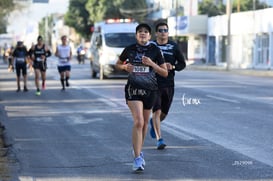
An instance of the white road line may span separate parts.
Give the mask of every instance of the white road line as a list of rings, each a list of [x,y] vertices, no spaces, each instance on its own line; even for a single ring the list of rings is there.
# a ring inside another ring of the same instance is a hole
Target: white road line
[[[239,104],[240,102],[236,100],[230,99],[228,99],[221,97],[210,95],[205,95],[208,97],[214,99],[223,101],[228,102],[235,103]]]
[[[172,134],[172,135],[184,140],[193,140],[196,139],[188,134],[185,134],[182,129],[178,126],[177,126],[172,123],[166,122],[165,121],[163,125],[162,123],[162,128],[170,134]]]

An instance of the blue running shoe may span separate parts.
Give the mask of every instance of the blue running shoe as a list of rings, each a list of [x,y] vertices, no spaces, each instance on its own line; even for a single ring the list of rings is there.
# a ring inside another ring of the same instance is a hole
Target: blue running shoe
[[[133,171],[136,172],[140,172],[144,171],[143,163],[143,159],[139,156],[140,157],[135,158],[133,162]]]
[[[140,152],[140,156],[142,159],[142,165],[143,167],[147,164],[146,163],[144,159],[144,153],[142,152]],[[135,155],[134,150],[132,150],[133,158]]]
[[[150,127],[151,125],[150,131],[150,135],[152,138],[156,138],[156,136],[155,131],[153,125],[153,121],[151,117],[150,122]]]
[[[142,165],[143,167],[147,164],[146,163],[144,159],[144,155],[143,152],[140,152],[140,156],[142,159]]]
[[[157,149],[160,150],[164,149],[166,146],[166,145],[161,137],[157,142]]]

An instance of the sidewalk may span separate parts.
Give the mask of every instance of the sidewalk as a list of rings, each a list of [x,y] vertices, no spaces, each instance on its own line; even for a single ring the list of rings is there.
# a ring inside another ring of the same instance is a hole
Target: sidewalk
[[[187,64],[187,65],[186,69],[193,70],[211,71],[221,71],[233,74],[237,74],[253,76],[269,77],[273,77],[273,70],[259,69],[233,69],[227,70],[226,67],[213,65],[198,63],[194,64]]]
[[[10,173],[10,169],[11,159],[10,161],[8,157],[9,151],[9,149],[5,143],[4,138],[5,132],[5,128],[1,123],[2,122],[4,118],[2,117],[0,117],[0,179],[2,181],[7,181],[11,180]],[[7,63],[6,65],[0,57],[0,87],[4,86],[6,84],[2,84],[6,81],[12,77],[14,78],[14,82],[16,82],[16,78],[15,73],[11,72],[13,73],[8,72],[7,65]],[[2,100],[0,95],[0,113],[2,113],[2,108],[1,104]],[[1,95],[1,91],[0,93]]]
[[[0,178],[4,181],[4,180],[8,180],[9,178],[9,173],[8,168],[7,166],[9,162],[7,156],[7,154],[8,148],[6,148],[3,140],[3,133],[4,129],[0,124]]]

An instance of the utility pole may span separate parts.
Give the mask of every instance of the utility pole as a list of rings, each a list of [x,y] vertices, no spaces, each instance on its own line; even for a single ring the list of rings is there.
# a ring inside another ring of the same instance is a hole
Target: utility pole
[[[48,14],[47,12],[45,19],[45,43],[48,44],[48,38],[49,40],[48,35]],[[32,0],[33,3],[44,3],[48,4],[49,2],[49,0]]]
[[[231,27],[230,27],[231,25],[230,20],[231,18],[232,4],[231,0],[227,0],[226,8],[227,20],[227,38],[226,55],[226,60],[227,64],[226,69],[228,71],[230,70],[231,56],[231,49],[230,51],[231,47]]]
[[[253,11],[257,10],[256,9],[256,0],[253,0]]]

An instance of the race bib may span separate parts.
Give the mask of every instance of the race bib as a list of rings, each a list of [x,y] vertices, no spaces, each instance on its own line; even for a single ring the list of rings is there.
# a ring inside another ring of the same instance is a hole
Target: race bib
[[[43,59],[39,57],[37,59],[38,62],[43,61]]]
[[[148,73],[149,71],[149,67],[147,66],[134,66],[133,72],[138,73]]]
[[[65,63],[68,61],[68,58],[59,58],[60,62]]]
[[[24,62],[25,60],[25,58],[16,58],[16,61],[19,62]]]

